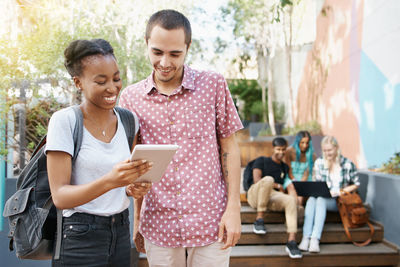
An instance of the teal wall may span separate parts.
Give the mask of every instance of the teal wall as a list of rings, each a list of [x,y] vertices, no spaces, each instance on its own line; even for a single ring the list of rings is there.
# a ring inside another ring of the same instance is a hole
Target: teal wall
[[[5,202],[5,189],[6,169],[7,165],[5,160],[7,156],[4,156],[0,157],[0,209],[1,215],[3,214],[3,209]],[[5,125],[3,124],[4,125],[0,125],[0,150],[3,150],[5,147],[5,141],[6,143],[5,134]],[[2,216],[1,217],[0,215],[0,231],[4,230],[3,229],[4,220]],[[1,120],[4,121],[6,120]]]
[[[4,160],[2,158],[0,161],[0,210],[1,214],[0,219],[0,231],[4,230],[3,229],[4,219],[2,215],[3,213],[3,209],[5,202],[5,171],[6,165]]]
[[[400,152],[400,84],[392,85],[385,76],[366,54],[363,51],[361,55],[359,90],[360,123],[359,125],[362,148],[369,167],[380,167],[382,163],[386,161],[393,156],[395,152]]]

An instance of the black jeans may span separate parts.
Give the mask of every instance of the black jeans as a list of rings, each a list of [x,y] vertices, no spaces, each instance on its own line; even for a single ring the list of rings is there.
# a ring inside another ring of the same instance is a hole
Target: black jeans
[[[129,212],[127,208],[126,210],[118,214],[111,216],[100,216],[83,213],[74,213],[72,216],[63,218],[63,229],[60,256],[60,260],[52,260],[52,267],[61,266],[112,267],[110,266],[121,267],[130,266],[130,251],[131,245],[130,241],[129,218]]]

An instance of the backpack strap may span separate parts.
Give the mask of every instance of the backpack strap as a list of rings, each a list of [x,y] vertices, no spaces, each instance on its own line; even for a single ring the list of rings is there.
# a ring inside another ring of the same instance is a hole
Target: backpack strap
[[[82,142],[83,134],[83,114],[81,110],[79,105],[74,105],[72,107],[74,111],[76,119],[76,121],[73,133],[74,147],[74,154],[72,158],[72,163],[74,163],[77,156],[80,150]]]
[[[74,154],[72,158],[72,164],[74,163],[80,150],[82,142],[83,132],[83,114],[79,106],[80,105],[76,105],[71,107],[73,108],[75,114],[76,120],[75,126],[73,131],[74,149]],[[57,209],[57,227],[56,244],[54,254],[54,260],[58,260],[60,256],[61,245],[62,235],[62,222],[63,216],[62,211],[61,209]],[[49,202],[51,206],[53,203],[52,199],[51,199],[46,202],[45,206],[49,206]]]
[[[122,123],[124,127],[127,137],[130,150],[132,150],[133,143],[135,136],[135,120],[134,116],[132,112],[124,108],[119,107],[115,107],[115,109],[118,113],[120,117]]]
[[[47,135],[46,135],[44,136],[43,136],[39,143],[34,150],[31,156],[31,159],[38,153],[43,146],[45,146],[47,138]]]

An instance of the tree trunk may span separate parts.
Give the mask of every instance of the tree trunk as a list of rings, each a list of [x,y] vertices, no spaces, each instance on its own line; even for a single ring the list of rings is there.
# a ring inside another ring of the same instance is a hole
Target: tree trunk
[[[288,116],[288,122],[287,122],[289,127],[293,127],[294,126],[295,116],[295,112],[293,95],[292,78],[292,56],[291,58],[292,50],[292,41],[293,29],[292,20],[293,10],[293,6],[289,6],[289,35],[290,36],[285,36],[286,44],[286,49],[287,69],[287,73],[289,89],[289,98],[290,116]],[[285,35],[286,35],[286,31],[284,31]]]
[[[274,97],[273,91],[272,72],[272,61],[270,57],[268,57],[267,63],[268,69],[267,67],[268,81],[268,111],[269,127],[270,125],[272,135],[276,136],[275,119],[274,111],[273,107]]]
[[[263,111],[264,109],[263,116],[263,121],[267,123],[267,115],[268,113],[268,122],[271,129],[272,135],[276,135],[275,123],[273,105],[273,101],[274,97],[273,93],[272,74],[271,59],[266,52],[266,48],[263,52],[263,49],[259,49],[257,55],[258,77],[258,82],[262,90],[262,95]],[[268,109],[266,113],[266,106],[267,99],[266,101],[267,92],[268,94]],[[267,91],[266,84],[268,84],[268,92],[265,91]]]
[[[263,115],[263,122],[267,123],[267,113],[266,106],[267,108],[266,101],[267,95],[266,91],[267,89],[266,87],[268,79],[267,78],[268,74],[267,71],[267,58],[264,54],[263,51],[258,51],[257,56],[258,76],[258,83],[262,90],[262,95]]]

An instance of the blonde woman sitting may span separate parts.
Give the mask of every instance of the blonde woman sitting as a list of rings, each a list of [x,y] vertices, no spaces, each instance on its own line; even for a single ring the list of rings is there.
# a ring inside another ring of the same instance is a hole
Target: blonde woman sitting
[[[359,181],[356,168],[353,162],[341,155],[337,141],[333,136],[325,136],[321,142],[323,157],[316,160],[314,164],[313,176],[313,180],[318,181],[326,181],[331,193],[332,198],[314,197],[310,197],[307,201],[305,209],[305,215],[303,229],[303,237],[299,247],[300,250],[318,253],[320,251],[319,244],[325,221],[327,211],[338,211],[336,203],[336,197],[340,195],[341,190],[347,191],[349,192],[357,189],[359,185]]]

